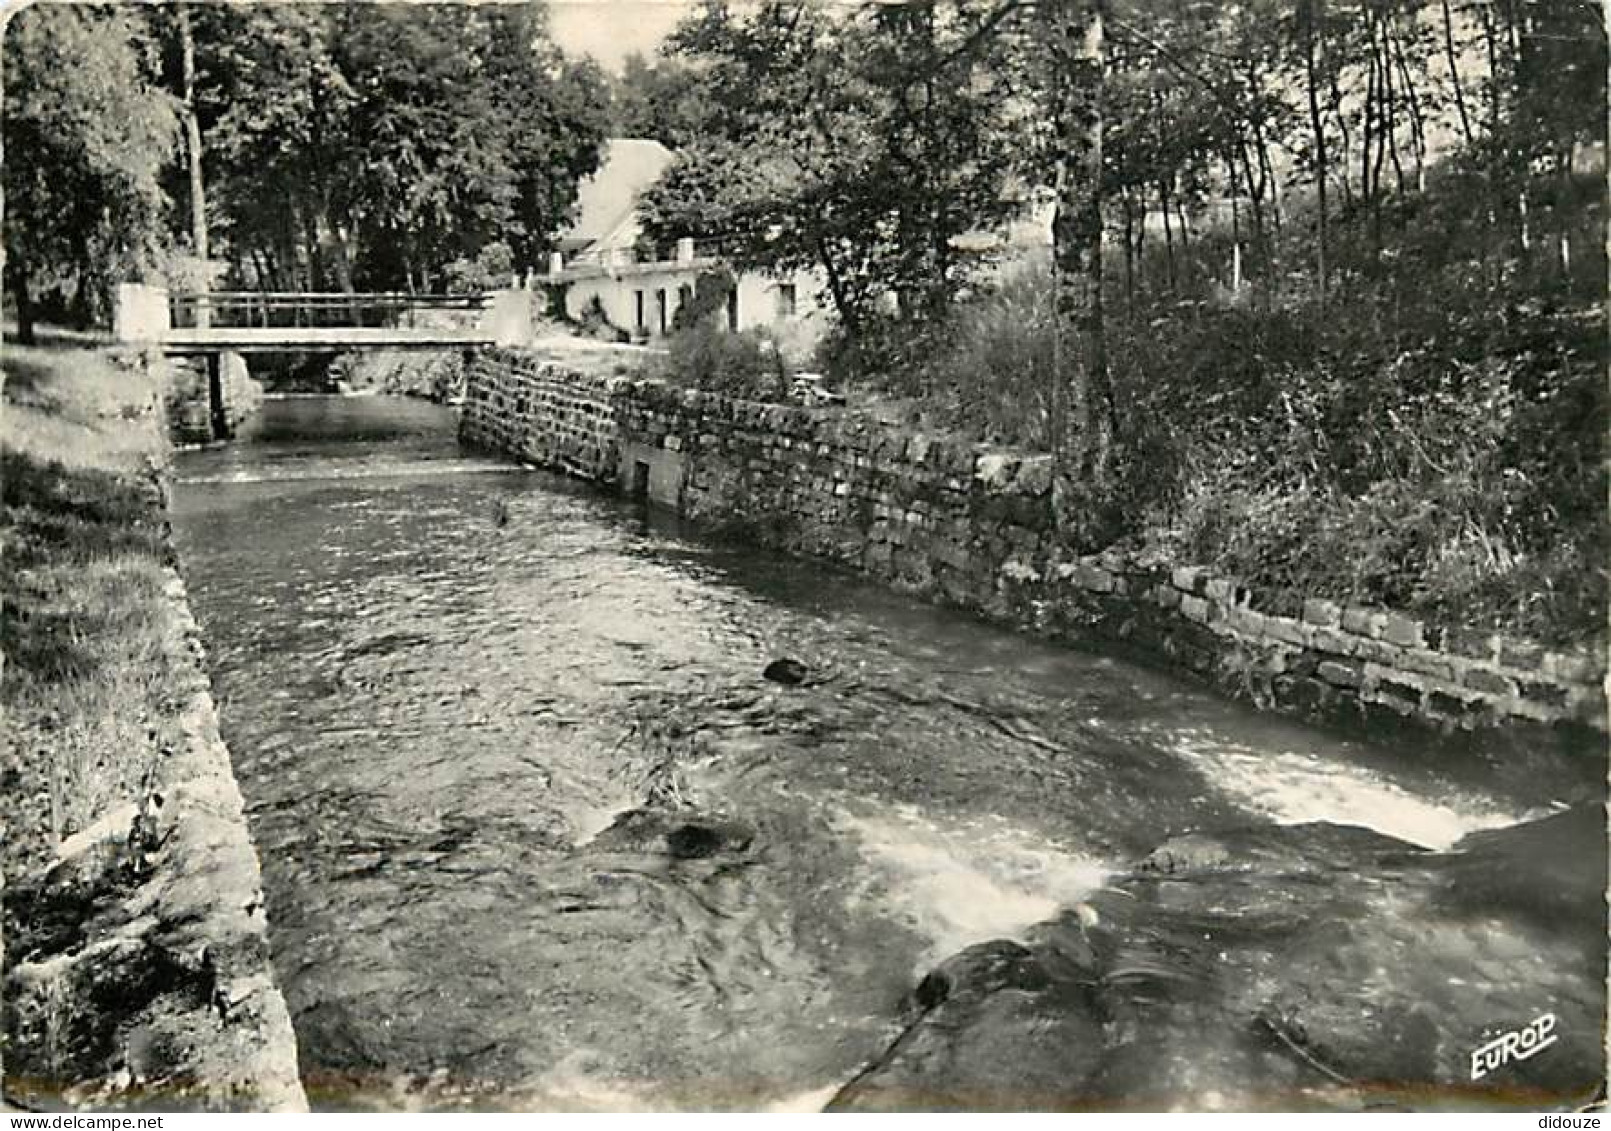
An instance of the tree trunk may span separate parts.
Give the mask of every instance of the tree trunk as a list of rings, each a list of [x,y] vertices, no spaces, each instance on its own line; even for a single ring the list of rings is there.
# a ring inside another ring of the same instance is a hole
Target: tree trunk
[[[34,309],[27,282],[26,274],[20,266],[13,264],[8,266],[6,274],[16,310],[18,342],[23,345],[35,345],[36,339]]]
[[[1305,80],[1313,150],[1312,162],[1317,189],[1317,275],[1321,307],[1326,304],[1328,265],[1327,260],[1329,231],[1327,190],[1328,160],[1325,130],[1319,102],[1317,68],[1316,33],[1323,30],[1324,0],[1308,0],[1305,11],[1304,30]]]
[[[1463,85],[1460,78],[1456,51],[1453,34],[1453,21],[1450,0],[1441,0],[1441,7],[1443,22],[1443,42],[1451,80],[1452,90],[1464,140],[1469,147],[1473,141],[1473,133],[1469,115],[1464,98]]]
[[[1053,131],[1058,154],[1056,211],[1052,225],[1057,349],[1053,395],[1053,514],[1063,540],[1078,552],[1088,553],[1111,544],[1119,532],[1114,451],[1116,419],[1106,355],[1102,297],[1102,147],[1105,50],[1103,33],[1108,0],[1053,0],[1043,6],[1054,63]],[[1072,350],[1063,345],[1072,330]]]
[[[202,271],[201,289],[204,293],[211,290],[204,178],[202,165],[203,149],[195,98],[195,51],[188,4],[183,2],[174,6],[181,47],[182,103],[181,117],[185,131],[192,246]],[[195,309],[195,325],[199,330],[210,326],[210,305],[203,299],[197,302]]]
[[[1133,314],[1134,308],[1134,288],[1136,248],[1135,243],[1135,223],[1134,208],[1128,188],[1125,189],[1123,203],[1125,259],[1124,266],[1124,285],[1127,310]]]
[[[826,241],[820,237],[816,241],[819,262],[823,267],[830,294],[842,324],[851,341],[853,351],[859,348],[859,343],[862,336],[862,329],[859,313],[850,301],[839,272]]]
[[[1172,294],[1177,290],[1177,278],[1173,231],[1170,207],[1171,199],[1167,180],[1161,179],[1158,184],[1160,199],[1160,209],[1162,216],[1165,238],[1167,283]]]
[[[1421,99],[1415,83],[1403,41],[1395,35],[1393,40],[1402,89],[1409,111],[1412,147],[1415,163],[1415,180],[1418,193],[1426,192],[1426,171],[1427,145]]]

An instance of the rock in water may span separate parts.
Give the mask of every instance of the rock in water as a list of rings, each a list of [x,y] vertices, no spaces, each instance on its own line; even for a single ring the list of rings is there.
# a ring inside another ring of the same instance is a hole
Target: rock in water
[[[807,666],[800,661],[790,658],[778,658],[769,663],[763,671],[763,678],[771,681],[790,686],[798,685],[804,681],[809,673]]]
[[[1433,852],[1362,829],[1321,823],[1244,828],[1176,837],[1087,898],[1093,915],[1070,909],[1024,933],[1021,943],[981,943],[945,962],[921,982],[909,999],[906,1029],[879,1060],[843,1089],[829,1107],[840,1110],[1153,1108],[1199,1110],[1426,1108],[1572,1109],[1593,1098],[1603,1078],[1606,945],[1604,809],[1596,804],[1504,829],[1472,834],[1448,852]],[[1531,1027],[1555,1039],[1529,1056],[1505,1055],[1507,1036]]]

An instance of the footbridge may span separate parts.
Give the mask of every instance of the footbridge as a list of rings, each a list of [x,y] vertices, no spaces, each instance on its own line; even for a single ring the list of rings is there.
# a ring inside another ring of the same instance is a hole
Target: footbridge
[[[519,288],[473,294],[335,293],[234,291],[171,293],[164,287],[142,284],[120,284],[114,311],[114,337],[118,342],[204,363],[206,413],[198,432],[211,439],[227,438],[231,430],[229,405],[239,394],[227,392],[229,374],[246,374],[245,354],[342,353],[373,350],[471,349],[484,346],[525,344],[532,338],[538,314],[539,293]],[[195,409],[203,408],[199,386],[193,396]]]
[[[336,352],[371,349],[431,349],[519,343],[531,335],[536,295],[521,289],[457,295],[230,291],[171,293],[164,288],[140,284],[120,285],[114,319],[115,336],[119,342],[157,347],[169,355],[213,355],[224,351],[237,353]]]

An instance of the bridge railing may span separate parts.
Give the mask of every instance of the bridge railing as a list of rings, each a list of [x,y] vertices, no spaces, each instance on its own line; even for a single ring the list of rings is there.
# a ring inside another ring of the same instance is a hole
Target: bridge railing
[[[486,294],[330,293],[233,291],[200,293],[169,293],[169,324],[174,329],[217,328],[350,328],[354,327],[451,329],[474,327],[490,304]]]

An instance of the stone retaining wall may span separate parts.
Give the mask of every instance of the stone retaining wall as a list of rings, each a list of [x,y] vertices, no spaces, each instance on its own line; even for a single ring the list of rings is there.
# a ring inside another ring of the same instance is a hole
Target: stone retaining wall
[[[586,377],[534,355],[511,350],[492,349],[478,352],[469,362],[459,432],[465,442],[587,479],[612,482],[618,463],[618,431],[613,390],[621,383],[617,378]]]
[[[1050,458],[905,431],[841,411],[760,404],[620,377],[585,377],[533,354],[485,352],[471,366],[461,433],[466,442],[641,494],[683,515],[788,551],[838,562],[898,588],[1052,638],[1077,642],[1100,637],[1197,674],[1264,707],[1325,716],[1396,717],[1464,732],[1520,723],[1540,724],[1578,738],[1607,729],[1603,657],[1549,650],[1532,642],[1431,625],[1397,613],[1253,589],[1197,569],[1115,553],[1074,558],[1059,546],[1052,527]]]
[[[7,937],[0,980],[5,1036],[4,1099],[37,1110],[306,1111],[293,1028],[271,964],[259,865],[212,696],[202,639],[178,571],[166,566],[162,591],[150,609],[162,645],[151,657],[150,678],[160,683],[164,704],[161,718],[140,718],[149,738],[122,751],[142,782],[138,798],[115,799],[91,824],[57,845],[55,859],[40,874],[6,875],[7,920],[23,907],[24,937]],[[163,375],[137,417],[118,420],[151,436],[148,488],[151,512],[165,511],[166,360],[154,353],[113,359]]]

